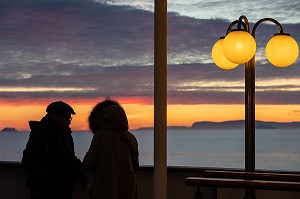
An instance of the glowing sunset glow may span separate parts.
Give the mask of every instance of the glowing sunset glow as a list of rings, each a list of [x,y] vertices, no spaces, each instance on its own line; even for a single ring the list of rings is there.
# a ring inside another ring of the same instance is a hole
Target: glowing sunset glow
[[[190,127],[194,122],[203,121],[212,121],[217,122],[235,120],[244,120],[244,105],[217,105],[203,104],[201,105],[168,105],[168,126],[185,126]],[[23,130],[28,131],[28,120],[40,120],[45,114],[45,105],[40,105],[34,106],[26,105],[24,106],[1,106],[0,111],[1,113],[5,112],[7,114],[0,114],[0,128],[9,127],[14,127],[18,130]],[[300,121],[300,105],[256,105],[256,120],[282,122]],[[129,123],[130,129],[135,129],[143,127],[153,127],[153,105],[131,104],[122,104],[127,114]],[[75,130],[88,130],[88,124],[87,120],[90,112],[95,104],[84,104],[70,103],[73,107],[76,113],[73,117],[71,127]]]

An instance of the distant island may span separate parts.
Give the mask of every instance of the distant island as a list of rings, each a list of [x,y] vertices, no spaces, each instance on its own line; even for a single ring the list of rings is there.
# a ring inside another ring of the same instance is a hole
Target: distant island
[[[168,129],[244,129],[245,127],[245,121],[243,120],[233,120],[231,121],[218,122],[204,121],[198,122],[194,122],[191,127],[183,126],[168,126]],[[266,122],[257,120],[255,123],[255,128],[258,129],[300,129],[300,122]],[[137,129],[138,130],[142,130],[153,129],[153,127],[144,127]]]
[[[189,128],[196,129],[241,129],[245,128],[245,121],[243,120],[232,120],[234,121],[214,122],[196,122]],[[257,120],[256,122],[255,120],[255,128],[258,129],[300,129],[300,122],[269,122],[261,121]]]
[[[1,132],[12,132],[17,131],[16,128],[10,127],[6,127],[2,129]]]

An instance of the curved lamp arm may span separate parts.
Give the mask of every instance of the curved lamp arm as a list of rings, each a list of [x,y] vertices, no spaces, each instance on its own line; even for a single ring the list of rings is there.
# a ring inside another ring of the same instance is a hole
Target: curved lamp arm
[[[264,18],[262,19],[257,22],[256,23],[253,28],[252,31],[252,35],[255,39],[255,33],[256,29],[260,23],[261,25],[261,23],[266,21],[273,22],[275,25],[276,23],[276,25],[280,32],[280,34],[284,34],[283,28],[282,27],[280,23],[274,19],[270,18]]]
[[[236,20],[232,22],[227,29],[226,34],[227,35],[230,33],[234,25],[240,23],[238,22],[240,21]],[[240,22],[242,26],[243,26],[245,30],[247,30],[247,26],[246,23],[245,23],[242,21]],[[248,28],[249,30],[249,25]],[[240,27],[239,29],[241,29]]]
[[[238,29],[241,29],[241,25],[243,24],[243,19],[246,26],[244,26],[245,30],[250,33],[250,29],[248,20],[246,16],[243,15],[239,17],[238,24]]]

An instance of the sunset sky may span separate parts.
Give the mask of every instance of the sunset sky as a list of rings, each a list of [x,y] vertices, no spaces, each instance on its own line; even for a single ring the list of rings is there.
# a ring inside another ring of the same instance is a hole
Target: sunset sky
[[[131,129],[153,126],[153,79],[154,71],[153,34],[154,28],[153,13],[154,1],[146,0],[24,0],[0,0],[0,130],[5,127],[14,127],[20,130],[28,130],[27,120],[40,120],[45,114],[46,105],[55,100],[62,100],[73,106],[77,114],[73,117],[72,128],[78,130],[88,129],[87,118],[93,106],[108,96],[119,101],[124,107],[129,119]],[[242,15],[246,16],[250,23],[250,29],[261,18],[273,18],[280,22],[286,32],[291,34],[296,41],[300,43],[300,1],[266,0],[239,1],[229,0],[168,0],[168,125],[190,126],[197,121],[223,121],[244,119],[244,64],[230,71],[222,70],[215,66],[211,58],[211,48],[220,36],[225,36],[228,25]],[[267,41],[278,31],[275,24],[265,23],[259,26],[256,31],[257,50],[256,55],[256,120],[285,122],[300,121],[300,58],[289,68],[276,68],[267,61],[264,51]]]

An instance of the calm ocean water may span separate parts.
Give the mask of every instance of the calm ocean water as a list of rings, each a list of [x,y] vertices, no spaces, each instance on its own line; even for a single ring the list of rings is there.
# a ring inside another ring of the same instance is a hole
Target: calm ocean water
[[[168,130],[168,144],[167,148],[168,158],[168,165],[173,166],[213,167],[238,168],[244,168],[244,129],[222,130],[191,130]],[[300,171],[300,131],[297,129],[258,129],[256,132],[256,169],[282,170]],[[0,161],[20,161],[22,156],[22,151],[24,150],[29,134],[25,132],[0,132]],[[140,165],[153,165],[153,130],[135,130],[131,131],[137,138],[139,143],[140,157]],[[92,138],[92,134],[86,131],[75,131],[73,135],[75,146],[76,155],[82,160],[89,147]]]

